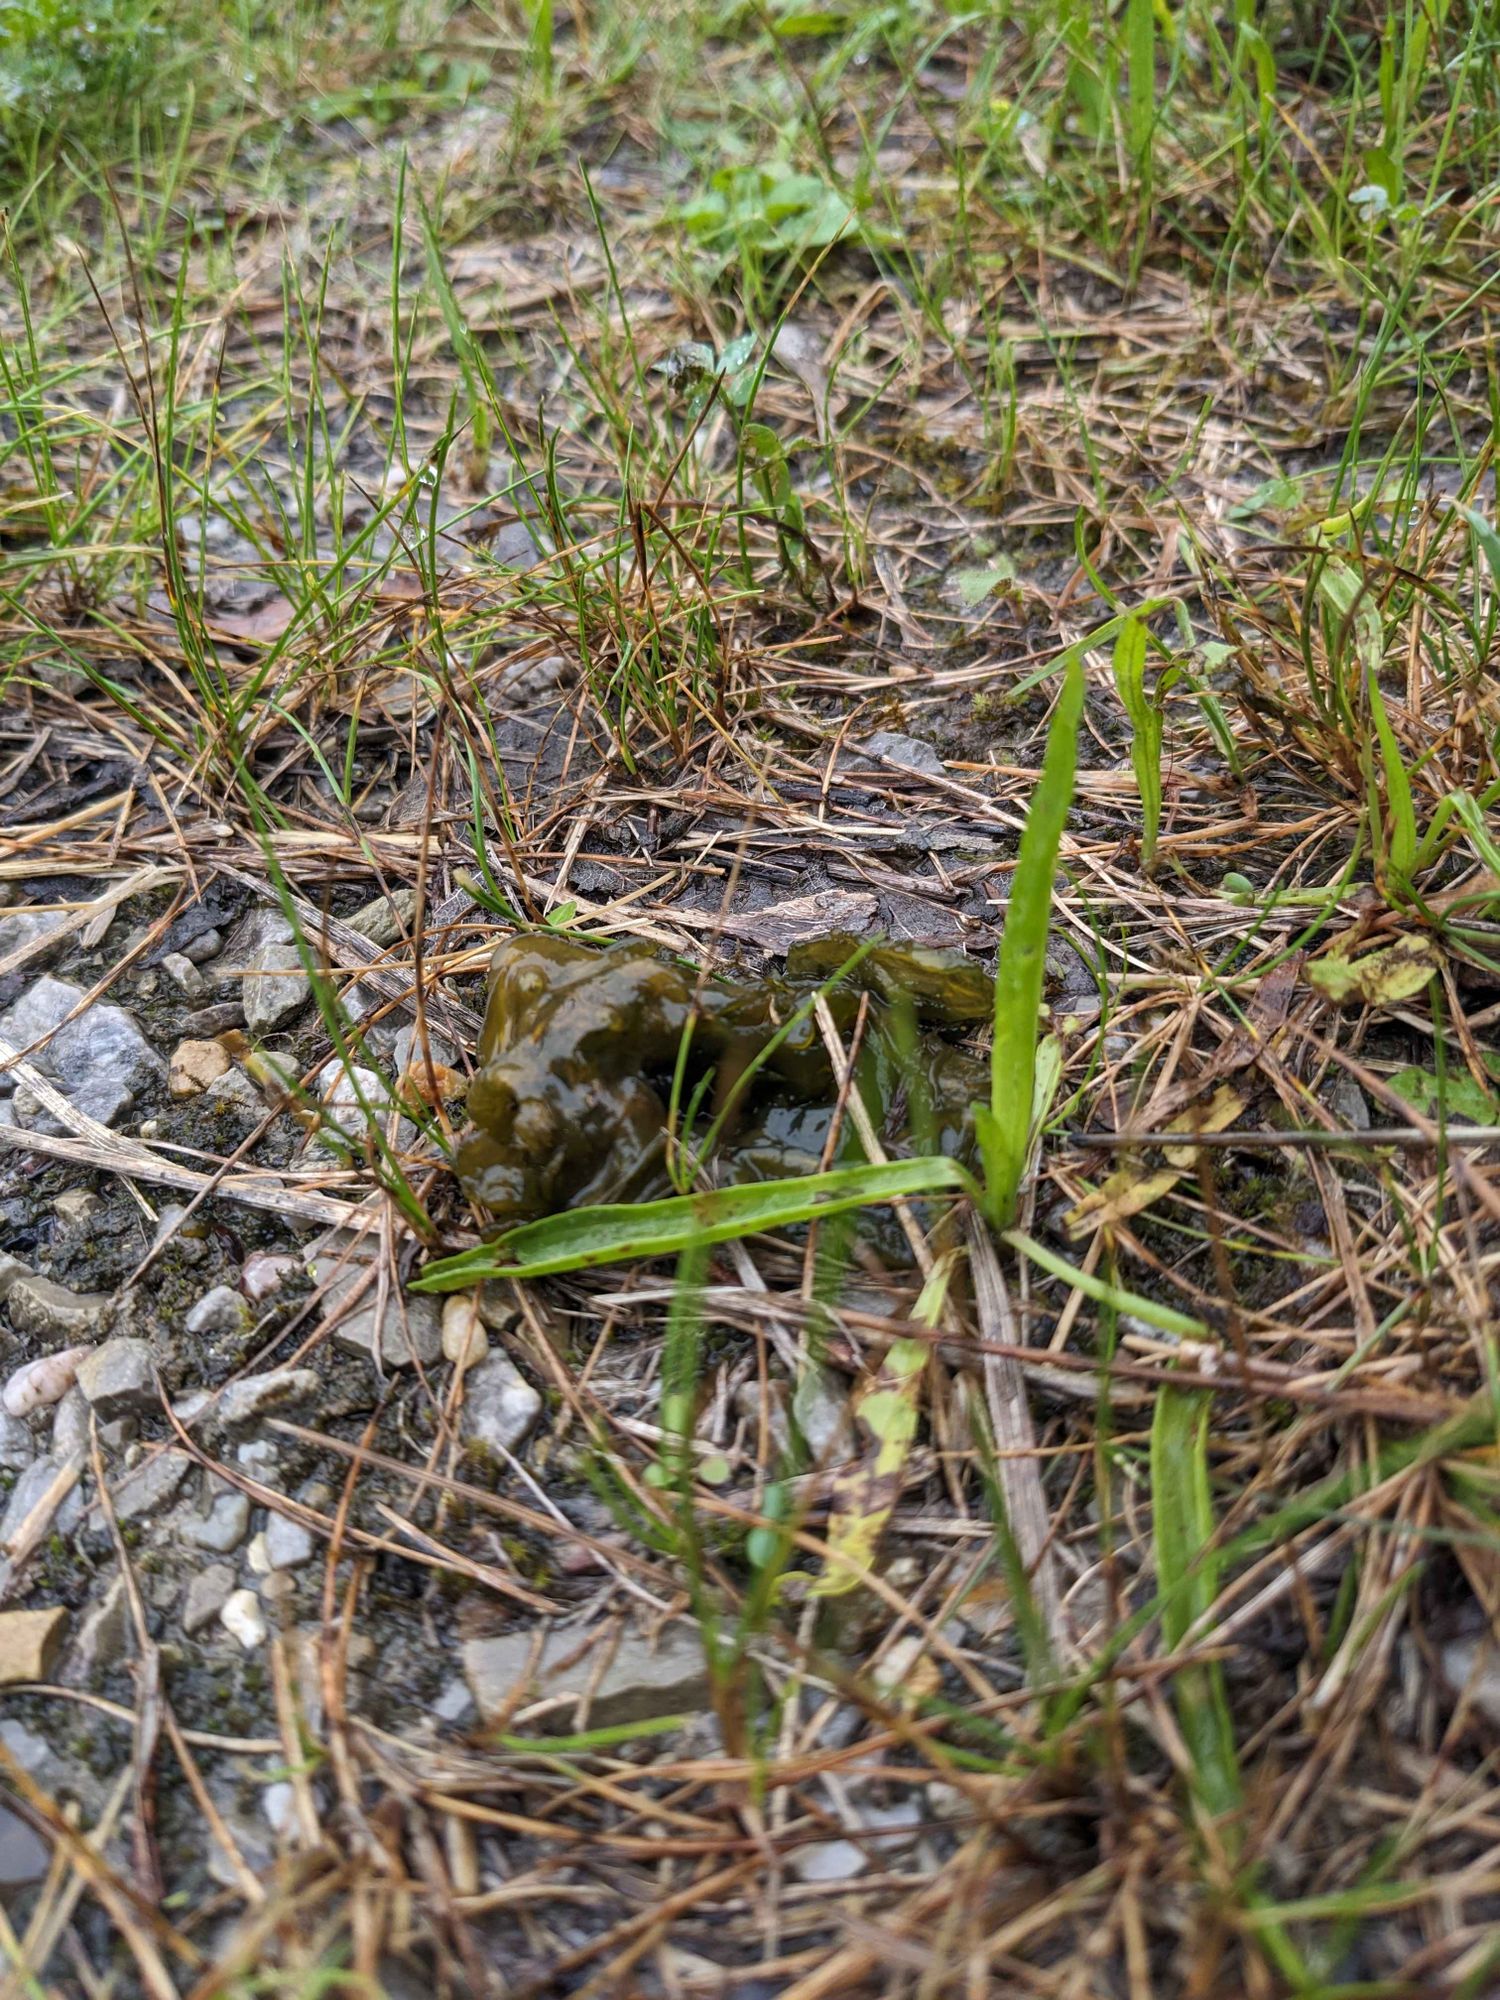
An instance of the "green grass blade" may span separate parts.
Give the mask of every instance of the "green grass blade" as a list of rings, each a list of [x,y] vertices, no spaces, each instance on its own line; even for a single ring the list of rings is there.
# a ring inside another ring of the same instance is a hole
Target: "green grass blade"
[[[1150,1457],[1153,1504],[1153,1530],[1164,1640],[1171,1650],[1181,1646],[1195,1623],[1208,1611],[1218,1594],[1218,1562],[1213,1550],[1215,1527],[1208,1474],[1207,1441],[1211,1398],[1204,1392],[1164,1388],[1158,1395],[1152,1428]],[[1192,1786],[1199,1807],[1214,1818],[1236,1811],[1242,1799],[1232,1725],[1222,1673],[1217,1661],[1179,1668],[1174,1686],[1179,1725],[1192,1762]]]
[[[996,1228],[1010,1227],[1026,1160],[1032,1112],[1039,1014],[1057,854],[1073,794],[1078,730],[1085,696],[1082,665],[1076,658],[1069,663],[1049,729],[1041,777],[1027,817],[1009,901],[997,971],[990,1107],[976,1107],[976,1121],[986,1172],[986,1210]]]
[[[971,1177],[957,1161],[942,1156],[865,1165],[645,1203],[602,1205],[565,1212],[514,1228],[494,1243],[433,1263],[412,1288],[433,1293],[454,1290],[491,1276],[530,1278],[644,1258],[653,1258],[902,1198],[976,1191]]]

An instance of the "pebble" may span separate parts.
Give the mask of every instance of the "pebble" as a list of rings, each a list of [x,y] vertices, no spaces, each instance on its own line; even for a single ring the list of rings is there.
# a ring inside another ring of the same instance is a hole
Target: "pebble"
[[[378,946],[387,947],[394,945],[415,920],[417,900],[415,889],[399,888],[391,896],[379,895],[345,920],[348,927]]]
[[[160,1407],[152,1349],[143,1339],[121,1338],[108,1341],[84,1355],[77,1369],[78,1386],[102,1421]]]
[[[195,962],[182,952],[172,952],[164,955],[160,961],[160,969],[189,1000],[200,1000],[207,991],[207,981]]]
[[[908,734],[886,730],[879,730],[849,746],[852,752],[864,754],[854,760],[881,758],[923,775],[946,777],[946,766],[931,743]]]
[[[495,1352],[470,1369],[465,1378],[461,1430],[468,1439],[497,1452],[514,1452],[533,1428],[542,1405],[540,1393],[527,1382],[507,1356]]]
[[[220,1391],[200,1391],[174,1405],[174,1413],[183,1424],[190,1424],[208,1411],[212,1420],[231,1428],[244,1424],[268,1409],[315,1395],[320,1385],[320,1379],[315,1371],[305,1368],[286,1368],[244,1377],[226,1384]]]
[[[216,1080],[230,1072],[232,1064],[228,1053],[219,1042],[211,1040],[183,1040],[174,1051],[169,1066],[168,1092],[175,1099],[184,1100],[201,1094]]]
[[[219,1612],[220,1622],[246,1651],[253,1651],[265,1643],[269,1631],[259,1603],[253,1591],[242,1588],[232,1591]]]
[[[53,1419],[51,1442],[51,1453],[60,1463],[72,1458],[84,1458],[89,1454],[91,1415],[89,1403],[75,1383],[57,1405]]]
[[[226,1105],[249,1114],[258,1119],[264,1115],[266,1107],[256,1086],[243,1071],[232,1067],[210,1082],[203,1094],[205,1104]]]
[[[93,1687],[128,1656],[133,1648],[135,1633],[129,1598],[124,1577],[117,1572],[85,1616],[67,1662],[65,1680],[71,1685]]]
[[[1492,1725],[1500,1725],[1500,1648],[1487,1638],[1465,1637],[1447,1642],[1441,1650],[1440,1663],[1443,1678],[1455,1697],[1463,1693],[1467,1698],[1471,1717],[1477,1715]]]
[[[253,1316],[245,1299],[232,1287],[223,1285],[215,1287],[198,1299],[185,1317],[184,1329],[194,1335],[208,1333],[226,1335],[247,1332],[253,1324]]]
[[[256,946],[247,957],[244,976],[243,1001],[247,1029],[253,1034],[264,1035],[276,1029],[306,1004],[311,994],[311,986],[295,943],[268,941]]]
[[[0,1037],[21,1048],[40,1043],[29,1059],[81,1111],[107,1126],[116,1122],[134,1104],[136,1090],[162,1075],[163,1064],[125,1009],[113,1003],[93,1003],[74,1019],[66,1019],[85,998],[84,988],[46,976],[34,983],[13,1006],[0,1015]],[[60,1132],[63,1128],[26,1093],[29,1105],[16,1104],[17,1119],[43,1131]]]
[[[412,1366],[414,1358],[424,1366],[434,1364],[442,1355],[439,1307],[435,1299],[425,1295],[401,1295],[397,1287],[389,1288],[383,1314],[378,1313],[378,1276],[368,1279],[358,1305],[339,1317],[342,1306],[365,1280],[365,1266],[350,1263],[329,1282],[322,1308],[323,1323],[338,1319],[332,1330],[335,1344],[348,1351],[376,1356],[384,1367]],[[314,1264],[314,1275],[320,1283],[329,1278],[338,1260],[325,1256]]]
[[[60,1221],[70,1228],[78,1226],[92,1219],[102,1211],[105,1205],[103,1198],[96,1192],[81,1188],[68,1190],[56,1198],[53,1207]]]
[[[114,1489],[113,1499],[117,1517],[123,1524],[157,1512],[183,1483],[194,1461],[183,1451],[167,1450],[148,1458]]]
[[[318,1072],[317,1087],[325,1120],[353,1140],[359,1138],[372,1121],[384,1121],[391,1108],[390,1096],[386,1085],[374,1071],[358,1066],[348,1069],[335,1060]]]
[[[47,1678],[65,1631],[68,1615],[65,1607],[57,1606],[42,1610],[13,1610],[0,1612],[0,1687]]]
[[[8,1417],[21,1418],[40,1408],[59,1403],[74,1386],[79,1364],[92,1350],[82,1345],[66,1348],[34,1359],[24,1364],[8,1378],[0,1395],[0,1405]]]
[[[10,1492],[0,1522],[0,1548],[12,1543],[29,1515],[47,1492],[62,1467],[59,1461],[50,1455],[38,1457],[21,1472]],[[81,1521],[84,1509],[82,1496],[76,1483],[57,1505],[49,1525],[50,1530],[64,1536],[71,1534]]]
[[[169,1203],[159,1211],[150,1248],[154,1254],[170,1243],[175,1244],[179,1255],[188,1263],[201,1262],[206,1254],[207,1225],[201,1214],[190,1215],[185,1204]]]
[[[444,1358],[456,1366],[472,1367],[484,1359],[488,1351],[488,1340],[477,1304],[468,1294],[454,1293],[444,1300],[441,1318],[441,1335]]]
[[[212,1004],[185,1016],[182,1024],[188,1035],[196,1037],[213,1037],[230,1030],[242,1028],[245,1020],[243,1006],[238,1000]]]
[[[184,1595],[181,1621],[183,1630],[192,1637],[218,1619],[235,1587],[235,1571],[227,1564],[215,1563],[198,1572],[189,1583]]]
[[[432,1705],[432,1712],[439,1720],[454,1725],[461,1721],[474,1710],[473,1698],[468,1688],[461,1679],[451,1680]]]
[[[302,1523],[277,1513],[271,1513],[264,1535],[265,1552],[271,1570],[285,1570],[302,1566],[311,1560],[315,1551],[315,1540],[311,1531]]]
[[[254,1304],[258,1304],[276,1291],[303,1268],[301,1260],[294,1255],[262,1252],[253,1252],[245,1261],[240,1274],[240,1290]]]
[[[788,1859],[789,1871],[800,1880],[807,1883],[844,1881],[857,1877],[869,1868],[869,1859],[859,1847],[845,1838],[809,1844],[794,1851]]]
[[[79,1293],[40,1275],[24,1272],[13,1281],[6,1302],[11,1324],[17,1331],[41,1337],[77,1340],[97,1333],[110,1306],[109,1295]]]
[[[709,1699],[709,1680],[701,1641],[692,1629],[678,1622],[663,1630],[653,1643],[632,1630],[618,1638],[574,1628],[548,1628],[540,1647],[535,1649],[533,1631],[521,1630],[468,1642],[463,1649],[464,1671],[480,1717],[489,1720],[524,1704],[527,1695],[576,1697],[591,1693],[588,1710],[590,1727],[606,1727],[702,1709]],[[548,1716],[541,1726],[550,1733],[567,1723],[565,1711]],[[600,1671],[599,1646],[612,1648],[608,1664]]]
[[[261,1794],[261,1810],[267,1822],[278,1837],[288,1838],[294,1830],[297,1822],[296,1793],[290,1781],[280,1780],[266,1787]]]
[[[189,1515],[178,1520],[178,1531],[182,1540],[195,1547],[217,1553],[227,1554],[240,1546],[248,1533],[251,1509],[248,1496],[235,1489],[218,1494],[206,1516]]]
[[[185,943],[177,955],[191,963],[195,968],[213,959],[222,951],[224,942],[222,934],[217,928],[210,928]]]
[[[0,1250],[0,1303],[4,1302],[17,1281],[23,1276],[28,1274],[28,1267],[10,1253]]]
[[[0,1412],[0,1470],[21,1471],[32,1462],[36,1454],[36,1442],[28,1425],[18,1417],[6,1412]]]
[[[0,1803],[0,1895],[41,1882],[48,1872],[51,1850],[32,1825],[8,1805]]]
[[[848,1400],[831,1371],[813,1364],[807,1367],[793,1391],[792,1408],[796,1423],[815,1465],[828,1466],[848,1458],[854,1449],[854,1428]]]

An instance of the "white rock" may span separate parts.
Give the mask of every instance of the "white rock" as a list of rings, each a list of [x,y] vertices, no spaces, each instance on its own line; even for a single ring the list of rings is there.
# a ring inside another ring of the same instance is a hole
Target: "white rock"
[[[455,1292],[445,1300],[442,1311],[441,1337],[444,1357],[456,1366],[460,1364],[471,1368],[484,1359],[488,1351],[488,1340],[478,1308],[471,1296]]]
[[[201,1297],[188,1312],[183,1323],[186,1331],[191,1334],[212,1333],[226,1335],[247,1331],[254,1321],[246,1300],[230,1286],[215,1287]]]
[[[248,1030],[257,1036],[270,1033],[308,1002],[312,990],[297,946],[290,942],[266,942],[252,949],[246,961],[244,977],[244,1008]]]
[[[266,1554],[272,1570],[284,1570],[302,1566],[312,1559],[316,1546],[313,1534],[302,1522],[272,1512],[263,1538]]]
[[[261,1809],[266,1820],[276,1834],[281,1837],[289,1836],[296,1824],[296,1792],[291,1782],[282,1780],[267,1786],[261,1794]]]
[[[506,1355],[495,1352],[469,1371],[465,1378],[462,1429],[466,1437],[497,1452],[513,1452],[529,1434],[541,1409],[542,1397],[523,1377]]]
[[[264,1644],[268,1636],[268,1629],[257,1598],[251,1590],[241,1588],[230,1594],[219,1614],[221,1623],[247,1652],[255,1650]]]
[[[8,1378],[0,1395],[0,1405],[9,1417],[24,1417],[37,1409],[59,1403],[76,1384],[78,1365],[91,1350],[86,1346],[73,1346],[26,1362]]]

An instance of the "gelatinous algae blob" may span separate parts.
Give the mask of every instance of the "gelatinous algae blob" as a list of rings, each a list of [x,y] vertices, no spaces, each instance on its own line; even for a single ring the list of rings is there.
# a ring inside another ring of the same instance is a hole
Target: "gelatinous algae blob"
[[[650,946],[621,945],[599,950],[557,936],[520,934],[503,940],[493,955],[477,1070],[467,1101],[475,1129],[459,1145],[456,1167],[466,1192],[504,1226],[584,1203],[644,1199],[672,1192],[666,1173],[667,1108],[685,1034],[691,1027],[679,1101],[696,1104],[696,1136],[728,1107],[712,1165],[720,1185],[813,1171],[823,1155],[837,1096],[833,1066],[810,1010],[776,1045],[746,1084],[745,1072],[777,1033],[856,950],[857,940],[838,935],[793,949],[784,979],[744,983],[708,978],[663,959]],[[970,1104],[988,1090],[985,1066],[942,1035],[989,1019],[993,989],[986,973],[959,953],[878,944],[827,998],[846,1043],[864,993],[870,996],[855,1082],[887,1146],[961,1153],[970,1145]]]

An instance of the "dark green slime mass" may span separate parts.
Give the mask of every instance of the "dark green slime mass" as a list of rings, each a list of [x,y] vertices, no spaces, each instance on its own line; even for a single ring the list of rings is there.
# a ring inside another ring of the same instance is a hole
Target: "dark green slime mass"
[[[476,1073],[467,1102],[475,1128],[459,1145],[456,1165],[465,1191],[504,1227],[581,1204],[646,1199],[672,1192],[665,1173],[666,1108],[684,1035],[691,1026],[681,1103],[702,1087],[696,1132],[731,1103],[714,1163],[721,1185],[811,1172],[822,1157],[837,1094],[833,1069],[812,1013],[798,1021],[744,1088],[735,1087],[772,1037],[856,951],[857,939],[837,935],[793,948],[784,979],[747,984],[700,977],[643,946],[621,945],[599,950],[553,935],[518,934],[501,941],[493,956]],[[943,1038],[943,1031],[976,1026],[992,1016],[993,982],[962,953],[878,944],[827,998],[847,1045],[863,992],[871,996],[856,1072],[856,1085],[886,1146],[898,1154],[912,1141],[924,1152],[968,1153],[971,1141],[970,1106],[988,1090],[985,1064]]]

